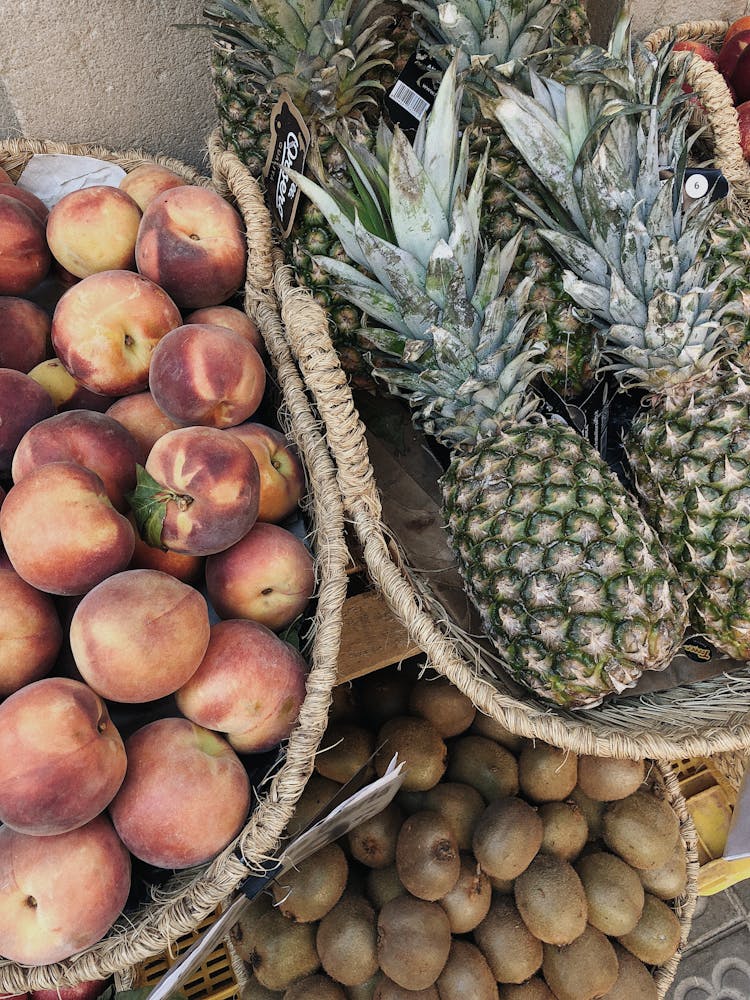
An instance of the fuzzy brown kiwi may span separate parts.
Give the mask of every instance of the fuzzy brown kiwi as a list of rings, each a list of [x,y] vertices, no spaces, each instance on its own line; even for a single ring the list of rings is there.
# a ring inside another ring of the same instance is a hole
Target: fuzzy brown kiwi
[[[607,846],[635,868],[647,870],[660,867],[666,863],[673,851],[679,836],[679,819],[667,802],[648,791],[638,791],[625,798],[611,803],[605,809],[602,822],[602,836]]]
[[[521,984],[541,968],[543,956],[543,944],[533,935],[524,922],[512,898],[508,896],[493,896],[487,916],[473,931],[473,939],[483,954],[497,982]]]
[[[450,826],[441,814],[430,810],[425,810],[413,814],[404,821],[398,834],[396,845],[396,866],[399,877],[408,892],[419,898],[434,901],[445,895],[455,886],[460,870],[460,856],[458,846]]]
[[[543,839],[540,849],[542,853],[553,855],[567,861],[572,861],[577,858],[588,840],[589,831],[584,815],[574,802],[555,802],[541,803],[538,809],[538,814],[543,824]]]
[[[283,1000],[347,1000],[343,987],[335,982],[327,976],[322,974],[314,974],[291,985],[283,994]]]
[[[378,970],[372,977],[363,983],[356,986],[350,986],[345,988],[347,1000],[374,1000],[376,990],[382,975]]]
[[[378,916],[378,954],[380,967],[383,973],[404,989],[424,990],[435,983],[448,958],[451,942],[450,926],[447,915],[439,904],[405,895],[392,900],[383,907]]]
[[[495,877],[489,876],[490,882],[493,892],[502,895],[512,895],[513,893],[515,881],[514,879],[500,879]]]
[[[590,799],[577,784],[565,801],[573,804],[582,812],[589,830],[588,841],[595,841],[601,837],[603,816],[606,804]]]
[[[587,921],[587,902],[583,885],[575,870],[569,863],[551,855],[539,854],[515,880],[514,895],[517,908],[530,931],[544,943],[563,945],[571,943],[584,931]]]
[[[470,850],[474,828],[479,817],[485,809],[486,804],[481,794],[470,785],[458,782],[442,781],[422,794],[422,808],[436,811],[444,817],[452,829],[460,850]]]
[[[460,737],[450,744],[446,781],[468,784],[478,790],[487,803],[495,799],[516,794],[519,790],[518,775],[518,766],[515,756],[508,750],[493,740],[479,736],[468,735]]]
[[[444,739],[456,736],[468,729],[473,721],[476,711],[473,702],[445,677],[437,675],[432,677],[425,676],[417,680],[411,692],[409,703],[409,713],[429,720]]]
[[[584,756],[579,756],[578,767],[578,783],[583,791],[593,800],[602,801],[614,801],[625,797],[638,790],[645,778],[645,760],[637,760]]]
[[[473,1000],[497,1000],[497,984],[489,965],[479,949],[469,941],[457,939],[452,943],[448,959],[437,981],[438,991],[440,1000],[465,1000],[469,997]]]
[[[380,973],[378,983],[373,996],[373,1000],[441,1000],[436,985],[432,985],[426,989],[414,991],[405,989]]]
[[[320,922],[317,928],[316,945],[323,970],[335,981],[346,986],[360,984],[371,978],[378,968],[376,936],[376,913],[370,903],[361,896],[347,892],[337,904]]]
[[[320,748],[315,759],[315,767],[318,773],[331,780],[344,784],[365,765],[375,750],[375,737],[371,730],[360,725],[345,721],[337,721],[329,723],[320,744]],[[373,773],[374,767],[370,764],[367,773]]]
[[[328,721],[343,721],[354,723],[361,721],[362,713],[358,688],[350,682],[344,682],[333,687],[331,695],[331,703],[328,714]]]
[[[441,736],[429,721],[411,716],[402,716],[388,720],[378,731],[376,744],[379,748],[375,758],[375,767],[379,776],[383,775],[394,754],[398,754],[399,760],[404,762],[404,777],[402,788],[406,791],[424,791],[436,785],[444,775],[447,764],[447,747]]]
[[[658,1000],[659,994],[654,978],[643,963],[617,942],[612,942],[618,961],[618,978],[612,988],[601,1000],[654,1000]]]
[[[387,902],[399,895],[403,895],[406,891],[398,875],[395,863],[385,868],[377,869],[371,869],[368,873],[366,881],[366,895],[377,911]]]
[[[253,944],[248,963],[258,981],[268,989],[282,991],[298,979],[316,972],[321,965],[316,948],[316,925],[291,922],[275,909],[271,909],[256,922],[253,932]]]
[[[288,836],[294,836],[307,826],[310,821],[315,817],[340,789],[341,785],[313,771],[297,801],[294,814],[287,827]]]
[[[470,732],[492,739],[499,743],[517,755],[525,742],[523,738],[514,734],[494,719],[478,710],[470,728]]]
[[[271,894],[263,892],[248,904],[244,909],[237,922],[229,931],[232,944],[239,958],[246,962],[250,962],[253,949],[254,932],[260,918],[274,909],[274,901]]]
[[[457,882],[451,890],[438,900],[449,918],[452,934],[464,934],[470,932],[487,916],[492,898],[492,887],[488,877],[482,870],[473,855],[466,853],[461,856],[461,866]]]
[[[679,837],[672,853],[663,866],[648,870],[638,870],[638,874],[645,890],[663,900],[671,900],[685,893],[687,886],[687,860],[685,844]]]
[[[543,824],[536,810],[522,799],[512,796],[498,799],[489,804],[476,823],[472,840],[472,850],[481,867],[490,877],[503,880],[514,879],[525,870],[540,848],[543,835]]]
[[[279,1000],[284,996],[277,991],[270,990],[258,982],[254,976],[250,975],[242,986],[239,993],[239,1000]]]
[[[296,867],[272,884],[272,891],[279,910],[289,919],[299,922],[311,922],[319,920],[338,902],[346,887],[348,875],[348,863],[343,850],[334,842],[317,851],[314,855],[300,862]]]
[[[679,948],[681,936],[681,925],[675,913],[665,902],[646,892],[641,917],[633,929],[627,934],[618,936],[617,940],[638,959],[645,964],[658,966],[667,962]]]
[[[510,984],[499,984],[499,1000],[557,1000],[542,978],[534,976],[526,982],[520,985]]]
[[[416,676],[412,671],[398,670],[394,666],[365,675],[358,680],[359,697],[370,726],[376,729],[392,718],[409,715],[408,705],[411,692]]]
[[[614,948],[608,938],[595,928],[587,926],[582,934],[573,942],[564,946],[544,944],[543,976],[557,1000],[596,1000],[613,987],[618,975],[618,963]]]
[[[347,840],[350,852],[355,859],[370,868],[384,868],[394,863],[396,851],[396,841],[403,822],[403,814],[396,802],[392,802],[379,813],[360,824],[348,833]]]
[[[518,773],[520,790],[524,797],[534,803],[553,801],[562,801],[568,797],[577,784],[577,756],[573,752],[558,749],[547,744],[538,742],[526,744],[521,751],[518,760]]]
[[[583,885],[588,905],[588,922],[608,936],[616,937],[632,930],[640,918],[644,904],[644,892],[638,873],[620,858],[608,852],[595,852],[581,859],[574,867]]]

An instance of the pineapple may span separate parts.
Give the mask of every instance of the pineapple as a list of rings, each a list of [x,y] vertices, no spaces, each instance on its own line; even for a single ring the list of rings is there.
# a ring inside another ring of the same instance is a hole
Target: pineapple
[[[392,134],[381,126],[375,155],[355,155],[363,196],[357,213],[308,178],[292,175],[328,219],[356,267],[328,257],[315,263],[335,278],[337,290],[383,326],[366,332],[393,361],[377,373],[391,391],[409,400],[416,424],[449,447],[452,459],[441,483],[447,530],[470,595],[481,613],[483,624],[513,676],[544,699],[569,708],[590,706],[634,683],[643,670],[666,667],[678,648],[687,619],[687,598],[662,547],[635,504],[595,450],[566,423],[545,419],[527,385],[540,372],[540,344],[529,344],[528,333],[536,318],[528,306],[533,280],[525,277],[509,294],[502,291],[521,237],[482,253],[479,227],[487,154],[468,183],[469,129],[458,142],[460,89],[455,60],[445,74],[427,122],[420,125],[413,149],[398,128]],[[378,234],[394,233],[395,242]]]
[[[496,113],[514,143],[544,182],[548,197],[539,213],[543,234],[566,264],[565,286],[574,300],[593,311],[603,325],[607,355],[622,386],[645,392],[645,400],[627,433],[625,445],[633,477],[649,521],[657,528],[689,592],[694,626],[721,651],[740,660],[750,659],[750,389],[722,320],[725,314],[738,326],[748,327],[747,296],[726,301],[721,268],[708,232],[719,206],[684,207],[681,195],[689,145],[686,135],[688,108],[679,101],[679,81],[665,88],[666,58],[662,53],[649,59],[644,53],[637,76],[631,60],[616,71],[611,64],[605,71],[625,81],[638,103],[614,100],[599,105],[599,118],[585,119],[604,92],[593,73],[588,83],[536,81],[537,102],[501,83]],[[559,202],[559,212],[549,211],[553,198]],[[570,115],[578,107],[580,121]]]

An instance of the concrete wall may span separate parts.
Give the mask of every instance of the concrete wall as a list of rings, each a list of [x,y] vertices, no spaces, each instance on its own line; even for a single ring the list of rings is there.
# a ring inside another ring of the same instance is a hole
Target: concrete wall
[[[709,6],[696,0],[631,0],[630,8],[632,12],[634,33],[640,38],[660,26],[677,23],[710,19],[731,21],[750,12],[750,2],[746,0],[712,0]],[[620,5],[612,0],[588,0],[588,9],[592,27],[592,37],[601,44],[606,40],[613,17]]]

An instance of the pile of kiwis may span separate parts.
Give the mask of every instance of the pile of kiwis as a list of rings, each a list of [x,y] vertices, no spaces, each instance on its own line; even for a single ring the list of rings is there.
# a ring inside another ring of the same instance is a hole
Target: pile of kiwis
[[[373,774],[383,774],[394,753],[406,763],[404,785],[388,808],[300,865],[253,903],[231,933],[232,945],[249,972],[241,1000],[650,1000],[661,996],[653,972],[672,958],[681,944],[682,926],[675,911],[687,888],[688,862],[678,817],[667,800],[659,771],[644,762],[580,756],[513,736],[477,710],[446,678],[391,667],[336,690],[328,727],[314,772],[298,804],[290,834],[297,832],[373,754]]]

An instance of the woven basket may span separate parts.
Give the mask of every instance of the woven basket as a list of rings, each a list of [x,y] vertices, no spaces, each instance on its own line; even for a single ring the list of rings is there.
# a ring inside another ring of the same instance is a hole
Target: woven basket
[[[14,176],[35,152],[88,155],[117,163],[128,172],[141,164],[156,162],[178,173],[189,183],[210,186],[234,200],[247,222],[249,258],[244,296],[245,307],[263,335],[281,400],[280,421],[298,448],[306,470],[308,489],[305,508],[316,565],[316,605],[305,654],[310,666],[306,695],[299,720],[271,777],[259,788],[256,806],[238,837],[208,865],[177,874],[151,893],[151,899],[133,912],[126,912],[101,942],[61,963],[31,968],[0,959],[0,992],[18,994],[34,988],[52,988],[86,980],[106,978],[163,952],[180,936],[191,932],[275,851],[310,774],[318,744],[325,730],[339,647],[342,608],[347,586],[346,568],[349,558],[345,542],[342,504],[331,459],[284,336],[272,286],[270,219],[256,184],[234,155],[210,145],[211,180],[172,158],[150,156],[138,150],[115,152],[93,145],[71,145],[47,141],[13,140],[0,143],[0,164]]]

